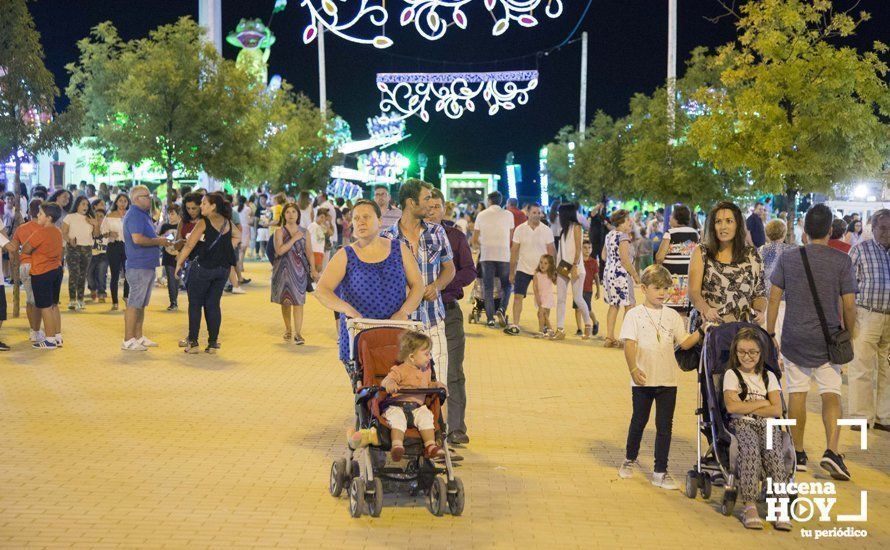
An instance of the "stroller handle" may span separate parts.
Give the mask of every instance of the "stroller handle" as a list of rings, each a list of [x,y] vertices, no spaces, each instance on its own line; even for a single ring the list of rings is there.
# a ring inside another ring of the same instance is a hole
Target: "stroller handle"
[[[388,327],[403,328],[417,331],[423,329],[423,324],[418,321],[385,319],[357,318],[348,318],[346,321],[347,329],[360,331],[377,327]]]
[[[404,395],[436,395],[443,401],[447,398],[447,391],[445,388],[437,387],[431,387],[429,388],[405,388],[397,390],[397,394]],[[359,395],[366,399],[378,394],[376,393],[387,391],[381,386],[369,386],[361,390]]]

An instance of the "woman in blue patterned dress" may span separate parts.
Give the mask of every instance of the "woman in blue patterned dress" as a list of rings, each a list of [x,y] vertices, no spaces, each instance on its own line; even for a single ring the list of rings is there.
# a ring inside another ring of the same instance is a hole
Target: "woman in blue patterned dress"
[[[349,360],[349,340],[346,328],[346,318],[361,318],[406,320],[418,307],[423,297],[424,285],[416,260],[410,250],[403,243],[379,236],[381,212],[379,206],[368,200],[359,200],[353,209],[353,243],[338,250],[326,267],[318,283],[315,295],[324,306],[340,313],[339,324],[339,357],[346,364]]]
[[[629,234],[632,228],[633,221],[627,210],[618,210],[611,215],[610,222],[615,229],[608,233],[602,253],[602,258],[605,262],[604,276],[603,281],[605,293],[605,300],[609,307],[607,315],[607,334],[604,340],[604,347],[620,347],[620,343],[615,338],[615,332],[618,314],[622,306],[626,311],[635,305],[634,282],[639,280],[631,255]]]
[[[301,334],[303,319],[303,308],[306,298],[306,293],[310,276],[313,281],[319,280],[310,243],[300,225],[300,211],[295,203],[288,203],[283,208],[279,221],[279,230],[274,233],[275,258],[273,265],[271,284],[271,302],[280,304],[285,327],[284,340],[289,343],[293,341],[296,345],[303,345],[305,341]]]

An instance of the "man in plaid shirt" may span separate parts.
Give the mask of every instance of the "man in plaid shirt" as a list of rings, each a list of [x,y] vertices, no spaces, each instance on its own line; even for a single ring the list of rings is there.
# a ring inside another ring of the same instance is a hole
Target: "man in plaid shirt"
[[[890,209],[880,209],[872,217],[872,230],[874,238],[862,241],[851,249],[850,253],[858,288],[856,297],[858,329],[853,340],[854,358],[848,367],[848,412],[850,417],[866,419],[877,430],[890,431],[890,339]]]
[[[424,327],[424,333],[431,338],[435,374],[438,381],[447,383],[448,351],[445,330],[445,309],[441,297],[441,292],[453,279],[455,272],[452,250],[443,226],[423,221],[429,212],[431,195],[431,185],[418,179],[409,179],[400,186],[399,199],[402,215],[397,223],[381,231],[381,236],[402,241],[412,252],[417,260],[420,271],[426,285],[423,300],[416,311],[411,316],[412,320],[421,322]]]

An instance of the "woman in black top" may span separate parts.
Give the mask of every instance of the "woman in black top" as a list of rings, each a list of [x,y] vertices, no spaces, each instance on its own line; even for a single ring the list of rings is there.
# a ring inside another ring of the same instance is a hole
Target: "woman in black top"
[[[189,268],[187,290],[189,301],[189,331],[185,353],[198,353],[198,339],[202,310],[207,321],[208,339],[207,353],[213,353],[220,348],[218,339],[221,322],[220,300],[231,268],[236,263],[235,244],[241,241],[240,229],[231,222],[232,208],[221,192],[212,192],[204,196],[201,202],[201,218],[194,227],[185,245],[177,257],[176,272],[180,273],[185,259],[197,246],[197,253]]]

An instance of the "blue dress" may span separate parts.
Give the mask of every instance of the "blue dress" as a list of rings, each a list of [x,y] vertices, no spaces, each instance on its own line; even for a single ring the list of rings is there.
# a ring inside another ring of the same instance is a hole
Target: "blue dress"
[[[395,240],[391,242],[390,254],[382,262],[368,263],[360,260],[351,246],[344,247],[347,257],[347,265],[344,277],[336,291],[338,297],[353,306],[363,318],[380,319],[388,319],[398,311],[405,302],[407,281],[402,260],[400,242]],[[346,327],[346,315],[341,313],[339,321],[339,357],[345,363],[349,361],[349,338]]]

